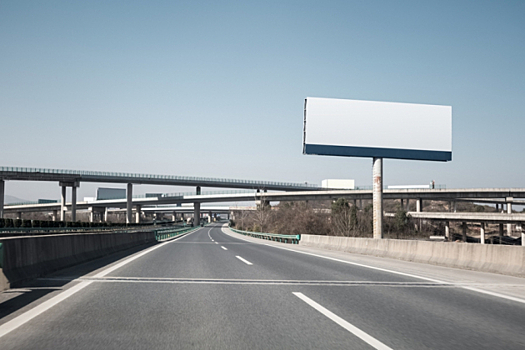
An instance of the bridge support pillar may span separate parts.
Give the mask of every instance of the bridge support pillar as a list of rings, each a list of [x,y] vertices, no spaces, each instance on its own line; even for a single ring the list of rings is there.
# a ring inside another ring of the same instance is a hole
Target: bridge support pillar
[[[57,210],[53,210],[52,212],[51,219],[52,217],[52,221],[57,221],[58,212]]]
[[[400,202],[401,210],[404,210],[405,206],[405,204],[404,199],[400,199]]]
[[[450,234],[450,225],[449,221],[446,221],[445,224],[445,236],[448,241],[452,240],[451,239]]]
[[[94,221],[95,211],[93,207],[90,207],[89,210],[89,222],[93,223]]]
[[[213,220],[212,219],[212,215],[213,215],[211,211],[208,213],[208,221],[210,224]]]
[[[66,186],[62,186],[61,189],[61,204],[60,215],[60,219],[61,221],[65,221],[66,202]]]
[[[200,202],[195,202],[194,205],[194,219],[193,226],[196,227],[200,225]]]
[[[77,187],[73,186],[72,187],[72,191],[71,208],[71,220],[72,222],[76,222],[76,213],[77,195]]]
[[[455,200],[453,203],[453,212],[457,212],[457,203]]]
[[[423,208],[423,200],[420,198],[416,200],[416,212],[422,212]]]
[[[408,197],[406,200],[406,208],[404,210],[408,212],[410,208],[410,200]]]
[[[0,179],[0,218],[3,218],[4,210],[5,192],[5,181],[2,179]]]
[[[508,214],[512,214],[512,202],[513,198],[509,198],[511,197],[507,198],[507,212]],[[509,223],[507,225],[507,236],[511,236],[512,232],[512,225],[513,224]]]
[[[481,244],[485,244],[485,224],[486,223],[482,222],[480,228],[480,242]]]
[[[383,176],[383,171],[382,167],[383,159],[374,157],[373,160],[373,239],[383,239]]]
[[[105,207],[104,212],[104,222],[108,222],[108,217],[109,211],[108,207]]]
[[[16,215],[16,219],[20,219],[18,220],[22,219],[22,212],[17,212]]]
[[[138,224],[141,222],[141,216],[142,212],[141,207],[142,206],[138,205],[136,207],[136,212],[135,223]]]
[[[127,190],[126,194],[127,196],[126,219],[126,223],[128,224],[132,222],[132,197],[133,185],[130,183],[128,183],[127,186]]]
[[[467,242],[467,224],[468,223],[464,222],[462,224],[462,234],[463,242]]]
[[[502,237],[504,235],[503,232],[503,225],[501,222],[499,225],[499,237]]]
[[[175,217],[177,216],[175,210],[172,214],[172,221],[175,222],[176,222],[177,218]]]

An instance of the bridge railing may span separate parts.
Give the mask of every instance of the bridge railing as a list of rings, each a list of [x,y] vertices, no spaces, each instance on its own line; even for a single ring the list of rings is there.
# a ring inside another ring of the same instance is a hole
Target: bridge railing
[[[300,235],[286,235],[280,234],[266,233],[247,231],[238,230],[233,228],[229,226],[230,229],[235,232],[243,235],[261,239],[270,240],[279,242],[283,243],[298,244],[300,240]]]
[[[175,227],[171,228],[167,228],[159,229],[154,231],[156,240],[160,241],[174,237],[191,231],[196,229],[200,227],[193,227],[187,226],[189,227],[177,228]]]
[[[237,179],[211,178],[186,176],[168,175],[143,174],[133,173],[113,172],[91,171],[72,170],[60,169],[33,168],[21,167],[8,167],[0,166],[0,172],[32,173],[68,175],[83,177],[112,177],[136,179],[163,180],[175,180],[209,182],[223,182],[235,184],[239,184],[259,186],[279,186],[316,189],[319,187],[315,184],[266,181],[245,180]]]

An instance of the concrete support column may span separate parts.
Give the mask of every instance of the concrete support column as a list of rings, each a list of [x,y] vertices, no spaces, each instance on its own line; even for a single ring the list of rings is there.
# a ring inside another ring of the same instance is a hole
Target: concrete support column
[[[374,157],[373,160],[373,239],[383,239],[383,182],[382,158],[378,158]]]
[[[462,234],[463,242],[466,242],[467,240],[467,224],[468,223],[464,222],[462,224]]]
[[[16,219],[17,219],[21,220],[22,218],[22,212],[17,212],[16,215]]]
[[[400,201],[401,209],[404,210],[405,206],[404,199],[400,199]]]
[[[406,207],[405,211],[406,211],[408,212],[410,208],[409,207],[410,203],[409,205],[410,201],[411,200],[407,198],[406,201]]]
[[[453,212],[456,212],[457,210],[457,203],[455,200],[453,203]]]
[[[499,212],[499,205],[497,202],[495,206],[496,212]]]
[[[176,222],[176,214],[175,210],[172,214],[172,221],[175,222]]]
[[[357,199],[354,199],[353,202],[353,206],[356,207],[357,207]]]
[[[2,179],[0,179],[0,218],[3,218],[4,210],[5,192],[5,181]]]
[[[508,201],[507,204],[507,212],[508,214],[512,214],[512,202]],[[511,236],[512,232],[512,225],[513,224],[509,223],[507,225],[507,235],[510,236]],[[512,198],[507,198],[507,200],[512,200]]]
[[[202,187],[198,186],[196,188],[196,195],[201,195],[201,188]],[[259,192],[259,190],[256,191]]]
[[[445,224],[445,236],[449,242],[451,240],[450,231],[450,225],[449,221],[446,221]]]
[[[76,222],[76,213],[77,195],[77,188],[76,186],[72,186],[72,190],[71,207],[71,220],[72,222]]]
[[[480,242],[481,244],[485,244],[485,223],[483,222],[481,223],[480,232]]]
[[[141,221],[141,213],[142,215],[141,207],[142,206],[138,205],[136,207],[136,212],[135,223],[139,224]]]
[[[89,210],[89,222],[93,223],[94,221],[95,212],[93,207],[90,207]]]
[[[359,205],[358,209],[363,209],[363,206],[362,199],[359,199]]]
[[[127,196],[126,219],[126,223],[128,224],[132,222],[132,197],[133,185],[130,183],[128,183],[127,186]]]
[[[453,210],[453,202],[451,201],[449,201],[449,212],[452,212]]]
[[[423,206],[423,200],[420,198],[416,200],[416,212],[422,212]]]
[[[211,223],[212,221],[212,214],[211,210],[208,214],[208,222]]]
[[[57,221],[58,212],[57,210],[53,210],[52,212],[52,216],[50,217],[52,217],[52,221]]]
[[[194,205],[194,219],[193,226],[195,227],[200,225],[200,202],[195,202]]]
[[[503,225],[501,222],[499,225],[499,236],[502,237],[503,235]]]
[[[108,207],[105,207],[104,212],[104,222],[108,222],[108,217],[109,211]]]
[[[66,202],[66,186],[61,186],[61,204],[60,215],[60,219],[61,221],[65,221]]]

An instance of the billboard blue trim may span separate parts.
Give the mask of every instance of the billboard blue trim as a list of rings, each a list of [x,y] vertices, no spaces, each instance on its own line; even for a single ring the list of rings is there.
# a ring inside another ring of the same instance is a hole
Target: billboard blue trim
[[[335,156],[360,157],[373,157],[382,158],[405,159],[417,160],[440,161],[452,161],[452,152],[442,151],[421,150],[403,149],[383,148],[363,147],[341,146],[326,145],[308,144],[304,144],[303,154]]]

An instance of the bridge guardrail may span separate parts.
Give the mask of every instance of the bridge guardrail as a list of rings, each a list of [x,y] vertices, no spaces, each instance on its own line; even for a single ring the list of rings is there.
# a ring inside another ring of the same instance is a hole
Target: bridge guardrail
[[[277,241],[283,243],[299,244],[300,239],[300,235],[286,235],[269,233],[265,233],[248,231],[244,231],[235,229],[230,226],[228,226],[231,230],[237,233],[256,238],[268,240]]]
[[[168,239],[179,235],[185,233],[189,232],[196,229],[200,228],[200,226],[194,227],[188,226],[190,227],[179,228],[181,227],[175,228],[166,228],[162,229],[154,230],[156,241]]]

